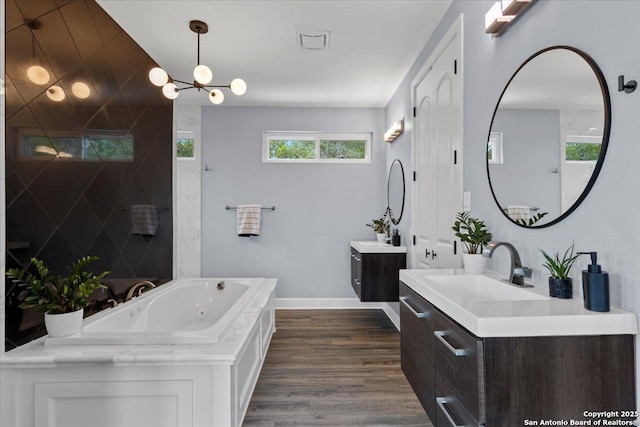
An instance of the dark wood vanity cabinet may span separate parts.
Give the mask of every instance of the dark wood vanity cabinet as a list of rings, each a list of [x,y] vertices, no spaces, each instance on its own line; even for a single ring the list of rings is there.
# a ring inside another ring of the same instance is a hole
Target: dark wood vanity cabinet
[[[352,247],[351,250],[351,282],[354,289],[360,300],[364,302],[389,302],[398,301],[399,294],[398,282],[399,270],[406,268],[406,253],[361,253]]]
[[[606,420],[633,419],[622,415],[624,411],[635,411],[634,335],[514,337],[478,338],[401,282],[400,286],[401,352],[402,368],[428,415],[436,427],[449,427],[453,425],[476,426],[523,426],[526,420],[594,420],[584,416],[584,411],[618,411],[619,415]]]
[[[434,342],[433,338],[435,309],[432,305],[403,284],[400,284],[400,312],[401,326],[401,366],[404,373],[430,419],[434,420],[436,407],[435,392],[434,357]]]

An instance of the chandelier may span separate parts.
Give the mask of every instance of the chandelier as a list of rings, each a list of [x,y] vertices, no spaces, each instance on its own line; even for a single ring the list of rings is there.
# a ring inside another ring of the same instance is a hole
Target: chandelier
[[[181,91],[189,89],[205,90],[208,92],[209,100],[214,104],[221,104],[224,100],[224,94],[220,88],[228,88],[237,96],[243,95],[247,89],[247,85],[241,78],[233,79],[229,85],[210,85],[213,75],[210,68],[200,63],[200,35],[208,33],[208,25],[204,22],[197,20],[192,20],[189,24],[189,29],[197,34],[197,64],[193,72],[194,81],[192,83],[172,78],[168,75],[166,71],[159,67],[152,68],[149,72],[149,79],[154,86],[162,87],[162,92],[165,97],[172,100],[177,98]]]

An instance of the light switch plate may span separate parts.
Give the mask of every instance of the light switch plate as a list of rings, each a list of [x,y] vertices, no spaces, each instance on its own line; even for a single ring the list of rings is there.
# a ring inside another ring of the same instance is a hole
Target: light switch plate
[[[470,211],[471,209],[471,194],[469,191],[465,191],[463,194],[463,210],[466,211]]]

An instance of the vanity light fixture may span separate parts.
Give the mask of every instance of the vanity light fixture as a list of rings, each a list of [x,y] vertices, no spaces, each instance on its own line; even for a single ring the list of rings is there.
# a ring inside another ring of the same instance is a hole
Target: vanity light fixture
[[[224,94],[219,88],[228,88],[237,96],[243,95],[247,89],[246,83],[241,79],[237,78],[233,80],[227,85],[209,85],[213,77],[213,73],[209,67],[200,63],[200,35],[208,33],[208,26],[205,22],[197,20],[192,20],[189,24],[189,29],[197,34],[197,64],[193,72],[194,79],[193,83],[171,78],[166,71],[159,67],[152,68],[149,72],[149,79],[154,86],[162,87],[162,92],[167,99],[176,99],[179,95],[180,91],[190,89],[207,90],[209,96],[209,100],[214,104],[219,104],[223,102],[224,98]],[[180,88],[176,83],[181,84]]]
[[[390,143],[396,139],[396,137],[403,133],[404,127],[404,120],[401,120],[394,122],[390,128],[384,133],[384,140],[389,143]]]
[[[510,26],[512,22],[526,10],[535,0],[501,0],[503,1],[496,2],[485,15],[485,27],[486,33],[490,34],[494,37],[498,37]]]

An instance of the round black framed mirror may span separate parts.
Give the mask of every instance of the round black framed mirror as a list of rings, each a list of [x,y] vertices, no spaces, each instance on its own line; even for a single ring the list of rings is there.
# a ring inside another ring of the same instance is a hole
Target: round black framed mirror
[[[399,224],[403,214],[405,201],[405,181],[403,165],[399,159],[395,159],[392,163],[389,170],[387,188],[387,213],[391,222],[395,225]]]
[[[493,114],[487,145],[487,173],[493,197],[501,211],[509,220],[520,226],[530,228],[542,228],[558,223],[572,213],[588,195],[602,167],[609,142],[611,108],[608,88],[602,72],[592,58],[580,50],[566,46],[553,46],[533,54],[516,71],[503,90]]]

